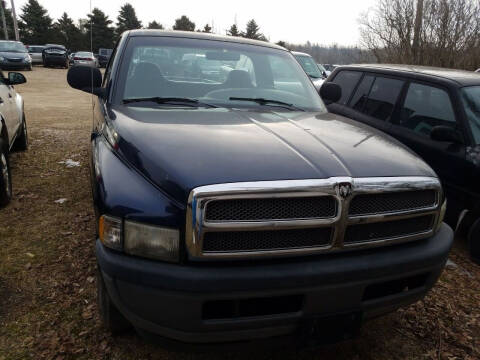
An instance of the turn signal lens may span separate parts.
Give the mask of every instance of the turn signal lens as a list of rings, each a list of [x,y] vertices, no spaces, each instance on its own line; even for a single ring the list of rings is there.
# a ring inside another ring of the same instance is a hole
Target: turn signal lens
[[[447,207],[447,200],[445,199],[441,207],[438,219],[436,231],[438,231],[440,228],[444,219]]]
[[[100,218],[98,227],[99,237],[104,246],[117,250],[122,250],[122,223],[121,219],[105,215],[102,215]]]

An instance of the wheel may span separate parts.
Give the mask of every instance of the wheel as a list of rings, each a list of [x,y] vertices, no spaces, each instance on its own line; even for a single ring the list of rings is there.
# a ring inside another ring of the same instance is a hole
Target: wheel
[[[12,195],[12,189],[11,176],[9,164],[8,153],[7,147],[0,139],[0,207],[6,206],[10,202]]]
[[[123,333],[130,329],[131,325],[128,321],[120,312],[115,306],[112,301],[108,293],[100,271],[97,267],[97,304],[102,322],[105,328],[114,335],[118,335]]]
[[[480,264],[480,218],[478,218],[471,227],[468,234],[468,242],[469,252],[472,259],[475,263]]]
[[[13,146],[13,150],[16,151],[24,151],[28,149],[28,135],[27,126],[25,118],[25,116],[23,113],[22,118],[22,122],[21,133],[17,138]]]

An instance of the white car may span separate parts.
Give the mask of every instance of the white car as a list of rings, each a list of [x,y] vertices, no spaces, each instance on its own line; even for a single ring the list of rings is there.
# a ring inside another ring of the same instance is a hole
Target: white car
[[[300,64],[312,81],[318,92],[324,81],[325,77],[320,70],[312,56],[308,54],[299,52],[292,52],[292,53],[296,59]]]
[[[0,71],[0,116],[2,121],[0,121],[0,207],[7,205],[10,201],[12,197],[12,185],[9,158],[9,154],[11,150],[22,151],[27,150],[28,146],[28,138],[26,121],[23,111],[24,105],[22,96],[17,94],[12,85],[22,84],[26,82],[26,78],[21,73],[13,72],[9,72],[6,79]]]
[[[73,63],[70,64],[74,66],[80,65],[85,66],[95,67],[97,68],[99,67],[99,63],[97,58],[96,58],[92,52],[76,52],[73,57]]]

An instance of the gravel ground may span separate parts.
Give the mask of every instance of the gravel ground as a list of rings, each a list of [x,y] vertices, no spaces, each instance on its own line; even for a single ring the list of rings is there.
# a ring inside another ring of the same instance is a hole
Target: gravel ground
[[[463,240],[458,239],[450,257],[453,262],[444,272],[438,284],[424,300],[390,315],[367,323],[358,339],[340,344],[315,350],[249,350],[198,354],[168,351],[155,344],[147,343],[133,332],[114,339],[103,330],[99,321],[95,300],[94,220],[88,177],[88,146],[91,121],[91,99],[89,95],[70,89],[67,84],[65,70],[36,67],[33,72],[25,72],[29,83],[16,87],[24,97],[31,144],[28,152],[13,154],[11,159],[14,187],[14,201],[0,213],[0,359],[245,359],[480,359],[480,267],[468,261]]]

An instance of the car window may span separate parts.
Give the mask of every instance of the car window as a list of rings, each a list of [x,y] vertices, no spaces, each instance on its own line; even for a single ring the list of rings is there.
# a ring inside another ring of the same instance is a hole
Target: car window
[[[301,65],[304,70],[310,77],[317,78],[322,78],[322,75],[316,63],[312,57],[303,55],[296,55],[295,57],[297,60]]]
[[[461,92],[463,105],[465,110],[466,115],[471,129],[475,144],[480,145],[480,86],[471,86],[463,88]]]
[[[283,108],[297,108],[310,111],[326,111],[325,107],[310,79],[290,52],[264,46],[197,39],[161,37],[131,37],[122,60],[116,97],[120,103],[125,99],[133,99],[155,97],[193,98],[219,107],[267,108],[274,107],[279,111]],[[268,106],[249,99],[271,99]],[[287,107],[282,105],[277,102],[286,103]]]
[[[346,105],[353,91],[363,73],[356,71],[340,71],[334,78],[333,82],[337,84],[341,87],[342,91],[342,95],[338,103],[341,104]]]
[[[380,120],[386,121],[390,119],[390,118],[403,85],[403,81],[395,79],[380,77],[376,77],[375,80],[365,101],[362,112],[367,115],[374,117]]]
[[[455,117],[451,101],[448,94],[445,90],[435,87],[417,83],[411,83],[408,90],[400,115],[400,126],[410,129],[417,133],[426,137],[430,137],[430,134],[433,127],[441,125],[445,126],[456,127]]]
[[[355,93],[350,103],[350,107],[358,111],[362,111],[365,104],[375,78],[374,76],[370,75],[366,75],[362,80]]]

